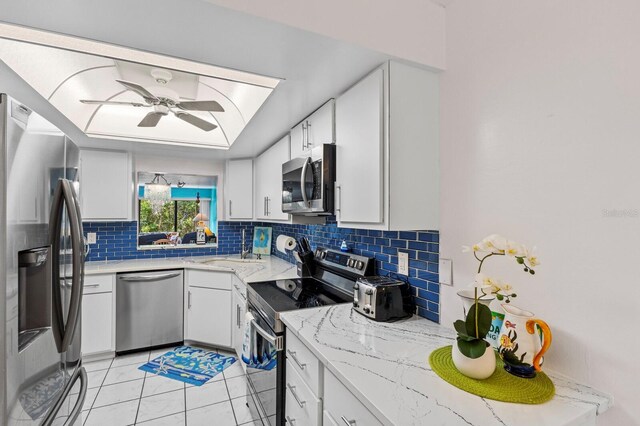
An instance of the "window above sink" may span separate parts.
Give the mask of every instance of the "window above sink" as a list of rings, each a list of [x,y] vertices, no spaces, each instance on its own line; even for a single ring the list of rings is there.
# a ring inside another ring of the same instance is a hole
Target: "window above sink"
[[[211,176],[167,174],[156,172],[138,172],[137,177],[137,201],[138,223],[137,244],[139,249],[192,248],[217,247],[217,176]]]

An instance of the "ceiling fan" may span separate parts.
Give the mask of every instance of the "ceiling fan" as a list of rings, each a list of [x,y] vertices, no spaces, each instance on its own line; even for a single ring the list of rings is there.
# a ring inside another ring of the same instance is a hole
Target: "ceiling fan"
[[[138,102],[105,101],[95,100],[79,100],[83,104],[114,105],[140,107],[153,107],[154,111],[147,114],[138,125],[138,127],[155,127],[162,117],[172,113],[178,118],[205,131],[211,131],[218,127],[218,126],[189,113],[186,111],[224,112],[224,108],[217,102],[213,100],[207,101],[179,101],[176,93],[164,87],[158,87],[166,96],[156,96],[144,87],[136,83],[120,80],[115,80],[120,84],[139,95],[143,98],[144,103]],[[164,85],[168,83],[172,77],[171,73],[167,71],[154,69],[151,74],[159,84]]]

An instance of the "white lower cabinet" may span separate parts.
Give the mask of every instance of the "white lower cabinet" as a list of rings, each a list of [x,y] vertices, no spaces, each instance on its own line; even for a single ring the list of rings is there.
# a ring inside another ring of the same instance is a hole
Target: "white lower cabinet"
[[[329,416],[335,422],[343,422],[341,424],[348,424],[353,426],[364,425],[370,426],[375,425],[382,425],[372,413],[330,372],[324,368],[324,404],[325,416]]]
[[[115,352],[115,330],[114,325],[115,317],[114,313],[115,309],[113,291],[114,287],[115,275],[111,274],[105,275],[90,275],[85,277],[83,292],[81,336],[83,356],[98,355],[96,354]]]
[[[234,275],[232,283],[233,284],[232,297],[232,345],[239,359],[242,354],[243,343],[244,339],[246,304],[246,290],[243,283],[238,279]],[[240,363],[244,368],[245,364]]]
[[[286,388],[285,407],[285,418],[291,426],[316,426],[322,424],[322,402],[313,392],[295,370],[290,360],[286,361],[286,379],[285,384]]]
[[[231,292],[227,290],[222,290],[190,286],[188,292],[188,301],[187,320],[185,336],[185,340],[189,340],[215,346],[227,347],[231,347]]]
[[[224,272],[193,271],[189,270],[186,275],[187,279],[187,294],[185,298],[185,324],[184,339],[218,347],[231,347],[231,326],[232,322],[231,301],[231,279],[233,274]]]
[[[372,413],[331,373],[324,366],[314,354],[288,329],[286,335],[286,345],[285,418],[290,426],[316,425],[333,426],[340,425],[363,426],[382,425]]]

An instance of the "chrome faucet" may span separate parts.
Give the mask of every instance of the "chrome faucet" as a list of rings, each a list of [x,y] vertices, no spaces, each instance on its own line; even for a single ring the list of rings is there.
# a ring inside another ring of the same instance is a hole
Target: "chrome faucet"
[[[241,259],[245,259],[247,258],[249,254],[249,250],[246,246],[245,239],[246,234],[246,230],[244,229],[242,229],[242,242],[241,255]]]

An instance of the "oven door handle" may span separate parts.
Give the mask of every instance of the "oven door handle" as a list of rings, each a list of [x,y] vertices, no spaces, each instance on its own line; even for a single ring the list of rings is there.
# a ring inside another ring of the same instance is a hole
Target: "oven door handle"
[[[251,324],[259,334],[273,346],[277,346],[276,343],[276,336],[271,335],[271,334],[259,325],[257,323],[255,319],[252,319]]]
[[[302,165],[300,184],[302,197],[304,202],[307,207],[309,203],[308,198],[306,192],[306,174],[308,166],[311,160],[308,156],[304,162],[303,167]]]

